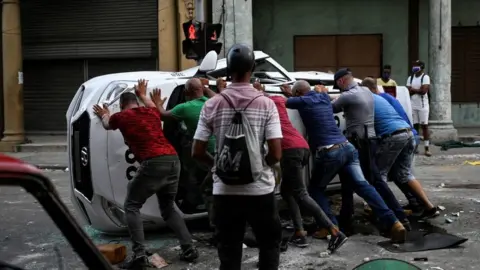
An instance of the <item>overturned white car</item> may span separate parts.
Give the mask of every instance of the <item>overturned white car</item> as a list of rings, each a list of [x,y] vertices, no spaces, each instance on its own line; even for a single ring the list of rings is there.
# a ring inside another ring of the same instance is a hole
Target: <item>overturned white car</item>
[[[133,155],[125,144],[120,131],[105,131],[100,121],[93,113],[92,109],[93,105],[107,103],[112,113],[119,112],[119,97],[123,92],[132,91],[138,79],[145,79],[149,81],[149,92],[154,88],[161,88],[163,96],[167,97],[166,106],[168,110],[185,101],[183,91],[187,80],[193,76],[209,78],[211,87],[214,91],[217,77],[226,77],[226,59],[217,60],[217,55],[210,56],[205,58],[201,66],[179,72],[164,72],[152,71],[111,74],[97,77],[89,80],[82,84],[75,95],[67,111],[69,166],[70,167],[72,200],[73,204],[84,220],[94,228],[107,233],[116,233],[126,231],[123,206],[126,195],[128,181],[132,179],[138,166]],[[282,95],[279,86],[285,83],[293,83],[296,79],[273,59],[263,52],[255,51],[256,65],[252,80],[257,80],[266,85],[266,91],[274,95]],[[146,229],[152,228],[164,225],[158,205],[157,199],[153,195],[140,210]],[[181,138],[177,136],[180,125],[165,122],[163,127],[166,136],[174,146],[178,145]],[[296,128],[306,136],[305,129],[297,111],[289,110],[289,117]],[[337,125],[344,131],[346,123],[341,115],[336,115]],[[198,218],[206,215],[206,213],[183,215],[188,220]],[[333,181],[331,187],[338,187],[338,181]],[[338,90],[332,90],[331,95],[339,95]],[[308,167],[304,170],[306,175],[311,171]],[[406,109],[410,106],[409,101]]]

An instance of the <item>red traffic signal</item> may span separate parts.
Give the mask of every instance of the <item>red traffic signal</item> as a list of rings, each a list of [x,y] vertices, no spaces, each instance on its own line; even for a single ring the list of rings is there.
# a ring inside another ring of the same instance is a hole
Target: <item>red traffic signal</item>
[[[213,43],[217,42],[221,34],[222,28],[222,24],[207,24],[206,27],[206,36],[207,42],[213,42]]]
[[[202,23],[198,22],[189,21],[182,24],[184,33],[186,39],[193,41],[200,40],[202,36],[201,29],[201,24]]]

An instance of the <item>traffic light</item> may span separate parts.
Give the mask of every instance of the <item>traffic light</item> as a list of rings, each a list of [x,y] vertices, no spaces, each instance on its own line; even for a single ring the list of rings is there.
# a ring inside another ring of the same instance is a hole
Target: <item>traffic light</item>
[[[212,24],[204,23],[202,29],[202,23],[194,21],[189,21],[182,24],[185,38],[182,43],[182,51],[187,59],[199,60],[203,58],[209,51],[213,50],[220,54],[223,44],[218,42],[222,29],[222,24]]]
[[[212,50],[216,51],[217,54],[219,54],[222,48],[223,44],[218,42],[218,40],[220,37],[222,30],[222,24],[207,24],[205,28],[206,46],[206,51],[208,52]]]
[[[200,22],[195,22],[190,20],[190,21],[183,23],[183,29],[186,40],[189,40],[193,42],[200,42],[202,39],[203,35]]]
[[[219,41],[218,40],[221,34],[222,28],[222,24],[207,24],[206,27],[206,36],[207,42],[215,43]]]

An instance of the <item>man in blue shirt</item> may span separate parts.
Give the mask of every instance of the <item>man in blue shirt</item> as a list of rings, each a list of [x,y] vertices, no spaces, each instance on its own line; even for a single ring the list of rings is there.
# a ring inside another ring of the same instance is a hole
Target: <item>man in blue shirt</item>
[[[291,89],[285,85],[281,89],[288,98],[285,106],[290,109],[297,109],[306,128],[309,139],[309,143],[315,158],[310,187],[311,195],[336,225],[337,221],[331,211],[329,202],[324,192],[327,186],[337,174],[341,174],[342,184],[352,189],[369,204],[375,214],[384,225],[390,228],[392,242],[405,242],[406,229],[387,206],[374,187],[369,184],[365,178],[360,167],[358,156],[358,152],[342,133],[336,124],[330,99],[327,88],[320,86],[315,87],[316,91],[312,91],[307,81],[297,81]]]
[[[409,180],[407,183],[403,183],[395,181],[395,183],[399,188],[403,192],[407,198],[409,202],[409,207],[412,211],[417,212],[423,212],[422,217],[427,218],[433,217],[439,215],[438,208],[433,205],[429,200],[420,183],[414,176],[412,172],[412,167],[410,167],[409,176]],[[372,77],[367,77],[362,81],[362,85],[368,88],[371,92],[384,98],[394,109],[397,113],[410,127],[415,138],[419,134],[413,128],[407,115],[405,111],[399,101],[389,94],[380,92],[378,89],[376,81]],[[419,202],[417,198],[421,200],[424,206],[420,211],[414,211],[421,207]],[[415,147],[418,145],[414,139]]]
[[[374,121],[375,110],[373,94],[367,89],[358,85],[355,81],[349,69],[343,68],[337,71],[334,76],[335,84],[341,89],[341,95],[333,101],[332,105],[334,113],[344,112],[347,125],[346,132],[348,140],[357,148],[359,155],[360,165],[366,178],[375,188],[382,197],[385,202],[407,229],[410,229],[410,224],[404,211],[388,184],[382,180],[378,170],[375,165],[375,158],[374,151],[376,147],[376,135]],[[348,224],[351,216],[353,216],[353,192],[343,188],[342,202],[341,221]],[[346,195],[351,193],[351,197]]]

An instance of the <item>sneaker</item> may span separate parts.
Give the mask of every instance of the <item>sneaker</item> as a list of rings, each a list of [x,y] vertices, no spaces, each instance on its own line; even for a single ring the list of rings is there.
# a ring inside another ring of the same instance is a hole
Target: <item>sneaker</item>
[[[401,221],[402,224],[406,230],[407,231],[411,231],[412,229],[410,221],[408,219],[404,219],[406,220]]]
[[[328,245],[328,251],[332,254],[340,248],[348,239],[348,237],[344,234],[342,232],[338,231],[337,235],[334,236],[332,235]]]
[[[299,247],[303,248],[308,246],[309,245],[307,241],[306,234],[305,232],[301,232],[299,233],[294,233],[290,239],[289,238],[289,243],[298,247]]]
[[[433,207],[433,208],[426,210],[424,210],[423,214],[421,216],[422,219],[427,219],[436,217],[440,215],[440,211],[439,211],[438,207]]]
[[[312,237],[316,239],[327,239],[327,237],[330,233],[327,229],[323,228],[322,228],[318,230],[313,233]]]
[[[185,248],[180,255],[180,260],[187,262],[193,262],[197,260],[199,256],[199,254],[197,250],[194,246],[190,246],[186,248]]]
[[[405,210],[409,210],[411,211],[411,215],[417,216],[422,214],[424,210],[423,207],[422,207],[418,205],[406,204],[408,205],[404,205],[403,208]]]
[[[398,222],[395,222],[390,231],[391,241],[391,242],[396,243],[404,243],[406,240],[406,230],[404,226],[403,226],[401,222],[397,221]]]
[[[425,150],[425,156],[429,157],[433,155],[431,153],[429,150]]]
[[[143,255],[139,256],[134,255],[118,265],[117,264],[118,268],[123,269],[142,270],[149,267],[153,267],[149,262],[147,255]]]

